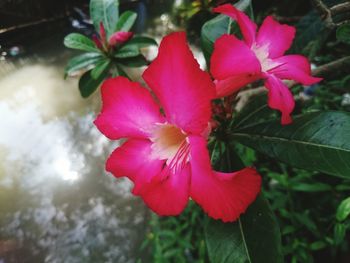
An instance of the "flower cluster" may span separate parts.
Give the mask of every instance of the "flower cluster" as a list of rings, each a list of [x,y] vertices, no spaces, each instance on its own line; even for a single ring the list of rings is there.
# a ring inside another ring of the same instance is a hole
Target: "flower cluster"
[[[215,80],[206,72],[201,70],[187,43],[185,33],[181,32],[173,33],[165,37],[160,44],[158,56],[143,73],[143,78],[151,91],[137,83],[122,77],[113,78],[104,82],[101,89],[103,103],[101,112],[94,123],[102,133],[112,140],[126,138],[124,144],[116,149],[107,160],[106,169],[117,177],[127,176],[134,184],[133,193],[141,197],[150,208],[160,215],[177,215],[184,209],[190,198],[200,205],[209,216],[226,222],[236,220],[255,199],[260,190],[261,178],[254,168],[246,168],[235,172],[225,173],[214,171],[211,166],[207,143],[207,139],[210,133],[211,107],[211,100],[234,93],[243,86],[258,79],[264,79],[269,92],[269,104],[271,108],[278,109],[282,112],[282,124],[291,122],[289,115],[294,107],[294,101],[288,89],[280,79],[294,79],[306,84],[314,83],[319,80],[310,76],[310,67],[306,59],[297,55],[282,56],[291,43],[294,33],[294,28],[279,24],[269,17],[265,20],[256,37],[256,25],[244,14],[230,5],[224,5],[215,9],[216,12],[227,14],[237,21],[242,31],[244,42],[231,35],[225,35],[217,40],[211,62],[211,73]]]

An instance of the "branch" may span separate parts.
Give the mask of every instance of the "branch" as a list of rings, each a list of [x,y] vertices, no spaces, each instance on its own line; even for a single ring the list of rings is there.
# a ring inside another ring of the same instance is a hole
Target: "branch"
[[[323,65],[318,67],[314,70],[312,72],[314,76],[324,77],[325,76],[331,73],[339,71],[349,71],[350,67],[350,56],[349,56],[342,58]]]
[[[332,15],[337,15],[342,13],[349,12],[350,10],[350,2],[346,2],[344,3],[340,3],[342,4],[335,5],[332,7],[330,9]]]
[[[332,28],[336,27],[335,26],[334,22],[333,22],[331,10],[321,1],[323,0],[312,0],[313,5],[320,15],[322,20],[324,20],[325,23],[327,27]]]
[[[345,13],[350,11],[350,2],[347,2],[336,5],[330,8],[326,5],[324,4],[322,0],[311,0],[316,10],[317,10],[325,24],[327,28],[333,29],[348,22],[349,21],[341,21],[337,23],[335,23],[332,16],[339,15],[337,14]]]

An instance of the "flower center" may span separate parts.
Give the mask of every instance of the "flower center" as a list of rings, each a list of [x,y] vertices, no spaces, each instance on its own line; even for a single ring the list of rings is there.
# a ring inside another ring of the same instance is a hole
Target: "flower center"
[[[157,158],[161,160],[167,160],[167,164],[172,161],[175,157],[179,158],[184,157],[185,153],[181,154],[181,156],[178,156],[186,145],[188,145],[186,133],[179,128],[174,125],[165,123],[167,124],[158,124],[158,126],[153,133],[153,136],[149,139],[153,142],[152,146],[152,154]]]
[[[251,48],[252,50],[255,54],[261,65],[261,68],[263,72],[267,72],[269,70],[279,65],[269,58],[268,45],[258,46],[255,42]]]
[[[170,124],[158,124],[157,128],[155,129],[151,138],[150,139],[153,143],[151,147],[153,157],[162,160],[167,160],[166,163],[169,169],[173,170],[174,173],[179,169],[183,168],[189,159],[189,145],[186,133],[179,128],[174,125]]]

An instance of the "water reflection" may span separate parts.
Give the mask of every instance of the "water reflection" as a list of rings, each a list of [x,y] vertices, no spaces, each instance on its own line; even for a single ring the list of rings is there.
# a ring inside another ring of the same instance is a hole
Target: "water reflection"
[[[0,259],[4,262],[136,262],[144,228],[145,209],[141,201],[129,195],[131,184],[125,180],[117,180],[104,172],[104,163],[107,156],[118,145],[110,142],[96,130],[92,123],[99,100],[97,96],[88,101],[82,100],[77,93],[76,81],[65,82],[62,78],[62,67],[50,67],[37,63],[20,68],[1,79],[0,116],[1,121],[0,138],[0,239]]]

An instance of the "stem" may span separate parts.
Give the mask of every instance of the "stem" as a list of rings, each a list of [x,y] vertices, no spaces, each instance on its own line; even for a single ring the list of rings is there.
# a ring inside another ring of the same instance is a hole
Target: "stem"
[[[336,15],[342,13],[350,11],[350,2],[345,2],[340,4],[332,6],[330,9],[332,15]]]
[[[349,56],[342,58],[320,66],[314,70],[312,71],[313,75],[318,76],[324,76],[331,73],[344,70],[345,71],[349,71],[350,65],[350,56]]]

